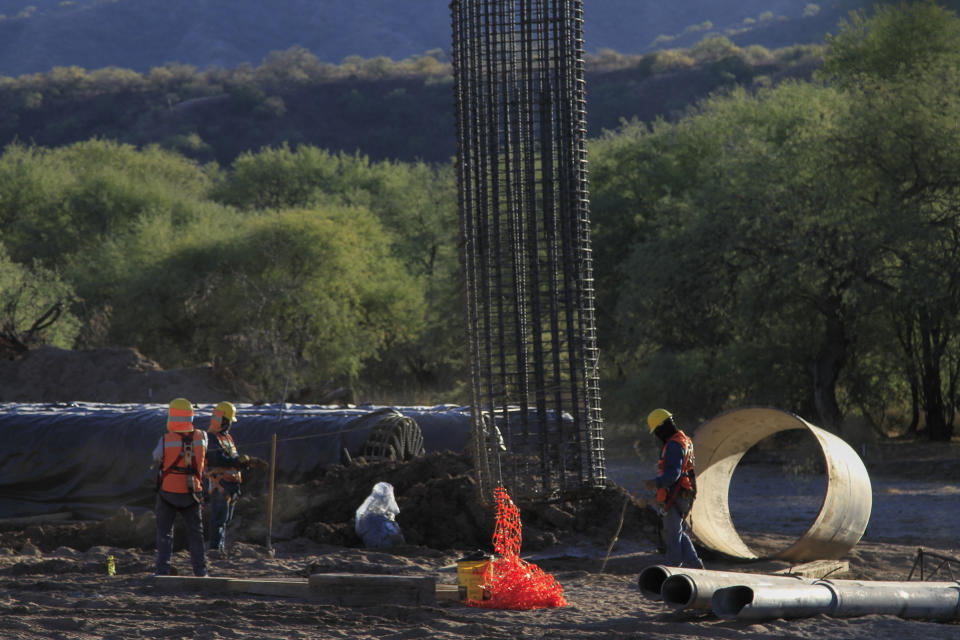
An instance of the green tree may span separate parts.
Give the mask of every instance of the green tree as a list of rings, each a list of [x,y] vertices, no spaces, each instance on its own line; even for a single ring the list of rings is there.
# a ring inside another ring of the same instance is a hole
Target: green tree
[[[875,14],[869,17],[863,10],[852,13],[850,19],[841,23],[841,28],[836,35],[827,35],[827,48],[819,75],[844,87],[852,86],[865,79],[889,79],[925,69],[933,61],[945,61],[954,64],[960,59],[960,25],[954,12],[944,8],[932,0],[917,0],[911,3],[884,4],[877,5]]]
[[[311,206],[324,198],[324,194],[330,194],[342,191],[336,184],[342,180],[345,165],[355,162],[367,163],[367,159],[353,158],[341,154],[337,155],[315,147],[303,146],[294,151],[286,143],[277,148],[265,148],[255,152],[242,153],[232,164],[230,174],[225,176],[212,193],[216,200],[246,210],[276,209]]]
[[[960,276],[958,238],[960,234],[960,128],[960,18],[929,1],[878,8],[876,15],[868,19],[860,14],[829,44],[824,71],[849,91],[851,108],[837,141],[838,152],[856,167],[860,207],[875,221],[894,262],[883,283],[891,296],[888,306],[903,353],[901,360],[916,402],[921,403],[929,437],[936,440],[949,440],[953,432],[960,364]],[[911,430],[917,427],[920,413],[915,410]]]
[[[788,84],[749,95],[741,91],[703,102],[696,112],[673,124],[631,125],[595,144],[592,166],[600,309],[612,332],[601,332],[627,398],[649,403],[671,402],[696,416],[738,403],[775,403],[814,417],[822,425],[838,429],[852,408],[878,426],[913,398],[914,427],[922,410],[931,439],[947,439],[952,435],[960,364],[960,253],[960,181],[958,25],[956,17],[928,2],[879,9],[875,18],[858,17],[830,42],[823,77],[836,85]],[[685,398],[694,387],[698,398]]]
[[[329,206],[316,209],[297,209],[250,215],[231,214],[228,210],[211,210],[210,217],[228,225],[210,226],[211,219],[178,226],[168,216],[146,220],[133,235],[113,242],[99,260],[122,277],[114,297],[124,304],[113,308],[110,340],[122,344],[136,344],[168,366],[210,361],[222,372],[259,387],[264,400],[280,398],[284,391],[326,385],[331,379],[355,386],[364,362],[391,344],[416,337],[422,322],[422,299],[412,280],[389,254],[383,229],[371,214],[362,208]],[[156,236],[172,238],[158,247],[153,240]]]
[[[960,363],[960,245],[960,152],[960,133],[956,126],[960,113],[960,72],[932,66],[929,70],[913,74],[907,79],[863,83],[853,91],[853,105],[842,142],[845,155],[865,171],[863,179],[864,207],[871,209],[896,264],[884,280],[886,290],[892,294],[888,308],[898,328],[897,334],[902,348],[905,373],[916,387],[930,437],[947,440],[952,434],[956,404],[957,370]],[[917,428],[916,418],[910,428]]]
[[[617,252],[603,257],[621,260],[614,269],[602,264],[602,301],[614,311],[615,337],[629,343],[612,349],[630,360],[616,365],[635,381],[625,387],[635,398],[639,387],[658,394],[657,402],[672,401],[702,417],[733,403],[776,403],[813,416],[826,427],[838,428],[844,416],[836,395],[842,372],[855,345],[856,328],[862,317],[863,264],[869,261],[871,245],[858,233],[858,221],[843,195],[844,183],[831,168],[830,136],[845,100],[841,94],[808,84],[787,84],[751,95],[741,91],[705,102],[698,114],[673,125],[661,123],[646,133],[635,124],[624,132],[633,152],[620,141],[609,146],[629,163],[607,165],[605,143],[600,143],[594,164],[596,204],[606,204],[602,186],[615,183],[629,209],[600,214],[599,237],[618,237]],[[692,387],[698,390],[695,400],[685,396]]]
[[[374,163],[360,154],[333,153],[310,146],[301,146],[294,150],[284,145],[241,155],[214,191],[215,199],[248,211],[313,206],[323,203],[339,203],[367,208],[375,214],[385,230],[390,253],[417,282],[424,295],[426,327],[416,340],[393,344],[368,363],[366,379],[372,384],[394,389],[401,387],[413,395],[448,385],[463,374],[463,319],[460,305],[455,182],[451,165],[433,166],[428,164],[384,161]]]
[[[21,263],[36,257],[49,266],[62,265],[71,254],[87,251],[109,236],[122,232],[144,215],[157,211],[170,211],[180,217],[187,217],[192,204],[208,190],[209,177],[197,165],[182,156],[153,147],[141,151],[129,145],[120,145],[109,141],[92,140],[56,149],[9,145],[0,158],[0,222],[3,226],[3,238],[12,257]]]
[[[75,297],[73,289],[55,273],[35,261],[29,267],[12,261],[2,244],[0,244],[0,352],[16,355],[21,355],[31,348],[40,344],[48,344],[70,349],[79,330],[79,322],[69,309]]]

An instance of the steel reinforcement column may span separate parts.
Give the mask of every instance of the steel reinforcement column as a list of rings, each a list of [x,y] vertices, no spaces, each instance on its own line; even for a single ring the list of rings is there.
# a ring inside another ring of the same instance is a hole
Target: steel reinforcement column
[[[473,449],[482,498],[491,500],[493,488],[501,483],[516,500],[550,500],[571,495],[579,490],[603,486],[605,476],[588,200],[582,0],[455,0],[451,2],[461,250],[470,365]]]

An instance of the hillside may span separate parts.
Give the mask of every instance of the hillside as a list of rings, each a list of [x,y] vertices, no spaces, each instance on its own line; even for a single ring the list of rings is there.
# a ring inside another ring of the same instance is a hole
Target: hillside
[[[194,65],[200,68],[258,64],[271,52],[302,45],[324,62],[339,63],[351,54],[367,58],[383,56],[399,60],[437,49],[450,51],[451,32],[448,0],[355,0],[349,3],[311,0],[231,0],[0,0],[0,74],[13,77],[46,71],[56,66],[78,66],[87,70],[115,66],[142,72],[172,62]],[[874,5],[869,0],[836,0],[820,5],[803,0],[658,0],[640,3],[635,0],[607,0],[585,3],[584,33],[587,53],[610,49],[626,53],[642,53],[664,48],[689,47],[710,33],[729,36],[739,46],[754,44],[777,48],[799,43],[820,42],[850,10]]]
[[[156,143],[202,162],[214,161],[227,166],[242,152],[286,143],[362,153],[374,160],[389,159],[446,163],[454,156],[454,111],[450,64],[433,61],[429,71],[413,71],[401,64],[381,68],[374,60],[372,73],[365,65],[326,67],[303,50],[292,49],[272,55],[270,63],[251,69],[197,71],[189,68],[166,68],[143,75],[120,69],[91,71],[61,68],[41,75],[25,76],[0,85],[0,147],[18,140],[52,148],[97,137],[140,146]],[[618,126],[622,120],[669,117],[713,91],[739,84],[749,86],[760,76],[775,81],[784,77],[808,78],[817,64],[816,48],[777,50],[757,59],[730,45],[700,57],[694,52],[684,65],[658,70],[657,53],[640,56],[608,55],[587,66],[588,133],[592,138]]]

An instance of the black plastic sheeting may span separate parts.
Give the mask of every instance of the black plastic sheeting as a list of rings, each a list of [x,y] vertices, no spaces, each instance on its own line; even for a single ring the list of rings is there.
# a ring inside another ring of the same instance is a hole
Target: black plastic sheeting
[[[150,456],[166,428],[167,404],[117,405],[87,403],[53,404],[0,403],[0,518],[70,513],[81,519],[97,519],[109,516],[123,505],[135,512],[153,507],[156,473]],[[386,413],[396,412],[413,419],[422,430],[425,451],[462,450],[467,446],[470,428],[469,408],[447,405],[432,407],[387,407],[367,406],[336,408],[311,405],[238,405],[238,421],[230,431],[241,453],[269,460],[272,436],[277,435],[277,482],[292,483],[305,482],[326,465],[342,462],[343,449],[354,453]],[[197,405],[194,426],[207,430],[214,405]]]

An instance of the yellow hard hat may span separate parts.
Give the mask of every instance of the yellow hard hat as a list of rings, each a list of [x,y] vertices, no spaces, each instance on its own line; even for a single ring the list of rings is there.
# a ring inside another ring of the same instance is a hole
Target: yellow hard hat
[[[170,402],[168,410],[168,418],[167,427],[170,432],[189,432],[193,430],[193,422],[194,412],[193,407],[189,400],[182,398],[176,398]]]
[[[664,422],[672,417],[672,415],[669,411],[659,408],[654,410],[648,415],[647,420],[650,432],[652,433]]]
[[[233,422],[237,421],[236,414],[236,409],[235,405],[227,401],[223,401],[216,405],[214,410],[214,414]]]
[[[230,423],[237,421],[236,414],[236,407],[230,402],[224,401],[217,404],[213,411],[209,431],[220,432],[222,420],[226,419]]]

